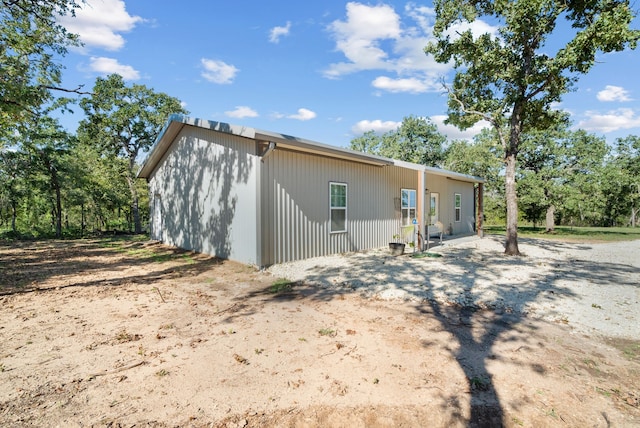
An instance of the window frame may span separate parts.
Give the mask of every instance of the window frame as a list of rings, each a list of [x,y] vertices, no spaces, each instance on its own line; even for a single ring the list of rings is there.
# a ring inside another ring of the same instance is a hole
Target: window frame
[[[462,199],[460,193],[454,193],[454,218],[456,223],[461,221],[462,217],[461,212]]]
[[[348,184],[341,182],[330,181],[329,184],[329,234],[343,233],[347,233],[348,213]],[[339,186],[344,188],[344,206],[333,206],[332,194],[332,190],[333,186]],[[333,230],[333,211],[344,211],[344,228],[341,230]]]
[[[401,225],[404,226],[412,225],[413,218],[417,218],[417,193],[415,189],[401,188]],[[403,193],[408,192],[407,202],[407,206],[405,206],[404,202]],[[413,193],[413,206],[411,206],[411,193]],[[405,224],[405,211],[407,211],[407,221]],[[413,209],[413,217],[410,215]]]

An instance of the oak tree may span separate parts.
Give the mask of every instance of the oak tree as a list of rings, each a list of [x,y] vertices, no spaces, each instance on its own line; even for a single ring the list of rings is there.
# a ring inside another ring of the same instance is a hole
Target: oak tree
[[[437,16],[434,28],[435,40],[426,46],[425,51],[441,63],[452,63],[456,70],[452,84],[448,86],[448,121],[465,129],[483,119],[492,124],[497,133],[504,153],[507,226],[505,254],[519,255],[517,236],[518,210],[516,184],[517,157],[520,147],[520,137],[523,131],[544,128],[558,119],[552,104],[559,101],[562,95],[571,90],[580,75],[588,72],[596,63],[596,54],[635,48],[640,35],[640,31],[630,27],[634,14],[627,0],[595,0],[589,1],[541,0],[492,1],[480,0],[435,0],[435,8]],[[474,22],[482,17],[498,27],[495,33],[474,34]]]
[[[98,78],[93,89],[92,96],[81,100],[80,104],[87,117],[79,124],[79,133],[81,138],[94,144],[103,155],[116,157],[127,160],[125,177],[130,193],[135,232],[140,233],[142,229],[139,211],[139,197],[136,182],[137,164],[138,156],[148,150],[152,145],[170,114],[177,113],[186,113],[179,100],[164,93],[159,93],[144,85],[134,84],[127,87],[121,75],[113,74],[103,78]]]
[[[428,166],[440,167],[444,160],[444,145],[446,141],[446,137],[438,131],[436,125],[426,118],[412,116],[404,117],[402,122],[398,128],[387,132],[380,136],[373,131],[369,131],[351,141],[350,148],[355,150]]]
[[[7,134],[36,117],[42,105],[52,100],[52,90],[59,90],[67,92],[80,92],[79,88],[73,89],[59,88],[63,67],[59,59],[67,53],[68,47],[80,45],[79,36],[69,33],[57,20],[60,16],[73,14],[82,2],[73,0],[0,0],[0,132]]]

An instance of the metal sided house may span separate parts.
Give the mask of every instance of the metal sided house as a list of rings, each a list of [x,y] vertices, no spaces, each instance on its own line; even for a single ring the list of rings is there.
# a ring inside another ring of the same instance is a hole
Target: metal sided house
[[[470,234],[481,217],[483,179],[448,171],[371,155],[258,129],[174,115],[170,117],[147,157],[137,176],[148,179],[150,190],[150,237],[170,245],[262,267],[278,263],[331,254],[384,247],[403,231],[402,226],[416,224],[416,230],[425,230],[428,223],[442,222],[446,234]]]

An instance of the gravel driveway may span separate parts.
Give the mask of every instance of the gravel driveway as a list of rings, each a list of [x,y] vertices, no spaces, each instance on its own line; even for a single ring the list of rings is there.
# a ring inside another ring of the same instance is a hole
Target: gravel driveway
[[[566,243],[548,240],[520,239],[519,246],[524,257],[510,257],[503,255],[502,237],[490,236],[482,239],[476,237],[448,241],[428,253],[437,257],[390,256],[385,248],[362,252],[315,258],[272,266],[269,270],[273,275],[322,287],[349,289],[372,298],[429,300],[441,304],[505,311],[567,324],[580,332],[640,340],[640,240],[614,243]]]

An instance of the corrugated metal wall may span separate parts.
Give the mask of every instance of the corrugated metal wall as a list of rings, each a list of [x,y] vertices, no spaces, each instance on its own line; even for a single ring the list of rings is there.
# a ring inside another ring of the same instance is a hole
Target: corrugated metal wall
[[[466,182],[450,179],[446,177],[427,173],[427,187],[430,192],[439,193],[439,218],[445,228],[445,234],[451,229],[454,235],[473,233],[473,223],[475,222],[474,201],[475,196],[473,183]],[[461,222],[455,222],[454,195],[455,193],[461,193]]]
[[[330,254],[355,251],[386,246],[399,231],[400,212],[396,210],[394,200],[400,197],[402,188],[419,190],[418,183],[419,171],[393,166],[381,167],[279,149],[272,152],[262,161],[255,141],[197,127],[185,126],[150,179],[152,218],[152,236],[172,245],[260,266]],[[469,232],[469,220],[473,218],[474,197],[473,184],[427,174],[426,185],[430,191],[440,193],[440,217],[446,228],[451,225],[455,234]],[[330,233],[329,182],[347,183],[347,231],[343,233]],[[453,193],[462,194],[462,222],[454,222]]]
[[[185,126],[150,179],[151,198],[159,198],[159,204],[152,199],[151,204],[156,212],[152,214],[155,224],[162,224],[162,234],[152,229],[152,237],[160,239],[168,244],[246,263],[258,264],[256,247],[257,243],[257,179],[259,158],[255,154],[257,144],[252,140],[193,126]],[[157,208],[161,208],[161,219],[157,218]]]
[[[394,198],[399,198],[401,188],[417,189],[418,172],[391,166],[379,167],[276,149],[261,166],[262,186],[261,192],[262,232],[261,260],[266,265],[330,254],[362,250],[386,245],[398,231],[400,213],[395,211]],[[347,183],[347,233],[329,233],[329,182]]]

